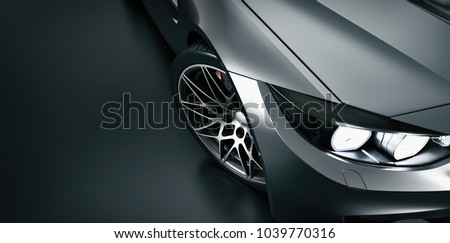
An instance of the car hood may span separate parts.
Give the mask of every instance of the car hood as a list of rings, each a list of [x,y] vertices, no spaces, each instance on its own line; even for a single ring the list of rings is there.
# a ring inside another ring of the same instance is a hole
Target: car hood
[[[450,24],[406,0],[370,1],[348,0],[344,1],[328,0],[294,0],[274,1],[246,0],[245,2],[254,12],[290,49],[340,100],[356,107],[390,117],[395,117],[445,105],[450,103]]]

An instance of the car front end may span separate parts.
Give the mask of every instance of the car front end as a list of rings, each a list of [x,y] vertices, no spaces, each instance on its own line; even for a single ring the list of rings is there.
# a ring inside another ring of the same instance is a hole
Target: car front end
[[[215,83],[222,82],[225,76],[229,77],[244,109],[237,107],[238,114],[246,113],[249,127],[261,159],[264,176],[264,187],[268,194],[272,213],[278,221],[363,221],[393,221],[405,219],[427,219],[450,215],[450,94],[450,48],[450,30],[446,0],[344,1],[320,0],[290,1],[233,0],[229,1],[186,0],[177,2],[177,11],[169,24],[176,29],[176,37],[168,41],[181,58],[175,64],[187,63],[195,64],[196,52],[188,57],[183,51],[207,49],[209,58],[214,57],[214,69],[221,73],[220,78],[210,77]],[[188,49],[200,40],[202,48]],[[178,65],[176,78],[181,73],[183,65]]]

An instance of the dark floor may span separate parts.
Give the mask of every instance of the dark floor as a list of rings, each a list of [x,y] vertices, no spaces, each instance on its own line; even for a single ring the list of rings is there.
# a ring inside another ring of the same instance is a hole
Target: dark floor
[[[222,171],[212,161],[186,130],[171,127],[163,130],[146,129],[141,131],[135,126],[129,130],[120,129],[111,131],[100,129],[102,105],[109,101],[121,101],[123,93],[131,93],[133,101],[158,103],[171,101],[171,93],[168,80],[168,71],[173,55],[138,0],[1,0],[0,5],[0,72],[2,107],[2,122],[0,156],[0,222],[272,222],[265,194],[251,190]]]

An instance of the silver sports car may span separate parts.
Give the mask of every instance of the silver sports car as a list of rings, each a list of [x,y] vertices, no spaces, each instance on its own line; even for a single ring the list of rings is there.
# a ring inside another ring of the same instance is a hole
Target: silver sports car
[[[392,221],[404,219],[426,219],[450,215],[450,0],[178,0],[143,0],[144,4],[166,40],[177,55],[172,65],[171,74],[176,101],[190,130],[200,143],[223,168],[250,186],[267,191],[274,218],[278,221],[342,221],[353,222]]]

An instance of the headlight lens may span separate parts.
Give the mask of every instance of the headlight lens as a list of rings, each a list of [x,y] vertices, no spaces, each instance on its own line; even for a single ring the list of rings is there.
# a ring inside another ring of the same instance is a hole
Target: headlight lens
[[[443,147],[449,147],[450,145],[450,136],[443,136],[433,139],[434,142],[442,146]]]
[[[359,129],[348,127],[339,126],[333,134],[331,140],[331,145],[334,150],[338,152],[351,151],[356,150],[360,148],[368,141],[372,134],[372,132],[370,131]]]
[[[385,133],[379,132],[375,137],[375,142],[378,147],[387,153],[398,161],[417,155],[427,144],[430,138],[426,136],[411,135],[395,134],[389,133]]]
[[[336,104],[305,95],[289,90],[272,86],[273,94],[279,106],[292,127],[313,144],[320,148],[339,156],[355,161],[380,165],[399,166],[416,166],[428,164],[450,156],[450,150],[443,147],[450,147],[450,136],[442,136],[432,131],[400,122],[350,106]]]

